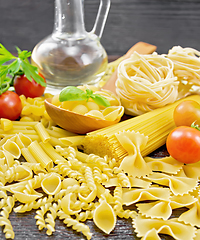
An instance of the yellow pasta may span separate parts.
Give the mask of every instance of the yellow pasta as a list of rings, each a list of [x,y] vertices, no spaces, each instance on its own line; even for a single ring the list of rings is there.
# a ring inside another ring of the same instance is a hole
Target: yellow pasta
[[[180,100],[175,103],[152,111],[147,113],[124,121],[109,127],[98,130],[88,133],[82,143],[84,151],[87,153],[94,153],[100,156],[109,156],[110,158],[114,158],[121,161],[124,157],[128,156],[128,152],[124,149],[116,137],[116,133],[118,133],[121,131],[135,131],[148,137],[148,141],[146,146],[141,152],[142,156],[145,156],[152,152],[160,147],[165,144],[166,139],[169,133],[175,126],[173,119],[173,111],[175,107],[179,102],[184,100]],[[200,96],[195,95],[185,98],[187,99],[194,100],[200,103]]]
[[[100,204],[94,211],[93,220],[97,227],[99,228],[107,234],[108,234],[114,229],[116,222],[116,216],[113,209],[110,204],[107,203],[106,200],[101,200]]]
[[[21,155],[21,151],[18,145],[14,142],[9,139],[3,144],[2,148],[3,150],[9,152],[14,158],[19,159],[19,158]]]
[[[13,124],[11,120],[3,118],[1,118],[1,127],[4,131],[8,131],[12,129],[13,128]]]
[[[61,179],[60,175],[55,173],[50,173],[52,174],[48,175],[42,180],[41,185],[42,188],[45,193],[49,195],[54,195],[58,193],[61,189]]]
[[[141,55],[135,52],[130,58],[129,58],[121,62],[118,68],[118,78],[116,82],[116,91],[118,96],[119,96],[126,113],[132,115],[139,115],[141,114],[176,101],[178,96],[178,85],[179,83],[173,72],[174,65],[171,60],[155,53],[150,55]]]
[[[51,158],[45,153],[37,141],[32,142],[28,147],[28,151],[29,150],[36,160],[37,162],[41,163],[41,166],[47,169],[49,169],[53,167],[53,162]]]
[[[47,142],[50,140],[50,136],[46,130],[44,126],[40,121],[39,123],[38,123],[34,126],[36,131],[40,138],[41,138],[42,142],[46,143]]]

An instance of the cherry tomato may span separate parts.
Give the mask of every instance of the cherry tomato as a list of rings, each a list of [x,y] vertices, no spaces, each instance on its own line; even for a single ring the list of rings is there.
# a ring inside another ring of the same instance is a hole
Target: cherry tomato
[[[171,156],[178,161],[188,164],[189,163],[194,163],[200,161],[200,131],[194,128],[186,126],[180,126],[171,131],[167,138],[166,145],[168,151]]]
[[[7,91],[0,95],[0,118],[6,118],[11,120],[15,120],[18,119],[22,110],[22,105],[21,101],[19,97],[15,92]]]
[[[200,125],[200,105],[198,102],[191,100],[186,100],[177,105],[177,106],[174,111],[174,116],[173,114],[175,125],[178,126],[191,126],[192,123],[195,122],[195,124]]]
[[[42,96],[45,90],[45,87],[39,84],[32,79],[32,81],[29,81],[25,75],[19,75],[21,76],[17,76],[14,81],[14,86],[15,90],[18,95],[25,95],[27,97],[33,98]],[[39,75],[45,79],[42,74],[39,73]]]

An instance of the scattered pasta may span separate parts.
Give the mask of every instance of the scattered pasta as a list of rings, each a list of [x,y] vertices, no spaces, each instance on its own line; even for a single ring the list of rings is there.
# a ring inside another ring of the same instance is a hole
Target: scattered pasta
[[[60,128],[50,119],[44,108],[44,100],[48,95],[40,98],[31,99],[21,96],[23,107],[20,121],[8,121],[1,118],[0,131],[0,224],[7,239],[14,239],[15,235],[8,215],[13,211],[19,214],[33,210],[35,211],[36,224],[39,230],[45,230],[48,236],[56,232],[56,219],[60,219],[68,227],[83,234],[86,239],[92,239],[92,233],[86,221],[92,219],[94,223],[104,234],[109,234],[115,229],[117,218],[131,219],[134,230],[138,238],[145,240],[151,239],[160,240],[160,234],[166,234],[177,240],[188,240],[197,239],[200,235],[200,220],[199,216],[200,206],[200,196],[199,178],[200,163],[185,165],[176,161],[171,157],[156,159],[145,156],[158,146],[156,140],[159,136],[159,141],[164,141],[167,133],[173,126],[170,114],[174,105],[165,109],[164,113],[159,111],[151,112],[144,116],[144,122],[140,121],[140,117],[112,127],[90,133],[88,136],[80,136]],[[160,74],[171,80],[173,91],[177,91],[176,79],[172,77],[174,73],[161,67],[160,71],[154,72],[149,69],[147,74],[149,79]],[[103,150],[102,140],[109,140],[110,146],[116,151],[116,155],[101,154],[95,153],[94,148]],[[119,100],[105,91],[104,93],[114,105],[120,106]],[[166,66],[173,66],[173,60],[161,56]],[[173,215],[173,211],[180,208],[184,210],[176,219]],[[153,55],[146,68],[150,65],[157,67],[153,58],[158,55]],[[91,152],[84,151],[81,147],[85,144],[89,145]],[[110,119],[115,115],[113,107],[112,111],[106,110]],[[154,123],[157,127],[157,131],[152,130],[152,118],[157,119]],[[162,88],[159,82],[154,89]],[[175,48],[170,54],[176,54]],[[94,144],[87,143],[87,138]],[[166,81],[166,89],[170,88]],[[189,56],[194,57],[193,55],[187,52]],[[198,95],[193,97],[199,99]]]

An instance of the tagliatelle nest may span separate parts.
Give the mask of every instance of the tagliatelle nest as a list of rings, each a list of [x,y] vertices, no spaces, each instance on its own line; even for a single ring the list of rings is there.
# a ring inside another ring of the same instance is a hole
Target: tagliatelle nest
[[[174,102],[178,96],[178,87],[179,83],[173,72],[174,66],[173,62],[161,55],[155,53],[151,55],[141,55],[135,52],[129,59],[125,60],[119,65],[118,70],[118,78],[116,84],[116,91],[124,107],[127,114],[138,115]]]
[[[149,55],[141,55],[135,52],[130,58],[121,62],[118,67],[118,78],[116,82],[116,91],[125,109],[125,113],[132,115],[139,115],[157,108],[162,107],[195,92],[200,91],[193,86],[200,86],[200,52],[191,48],[183,48],[179,46],[178,47],[174,47],[169,51],[168,55],[160,55],[156,53]]]

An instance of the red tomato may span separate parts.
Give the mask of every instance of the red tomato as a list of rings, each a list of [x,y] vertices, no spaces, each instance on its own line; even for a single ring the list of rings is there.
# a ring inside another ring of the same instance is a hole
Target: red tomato
[[[195,122],[195,124],[200,124],[200,105],[198,102],[191,100],[187,100],[183,101],[179,104],[177,106],[174,111],[173,118],[174,116],[174,121],[177,127],[178,126],[191,126],[192,123]]]
[[[25,95],[27,97],[33,98],[42,96],[45,90],[45,87],[42,86],[36,82],[32,78],[32,81],[29,81],[25,75],[19,75],[21,76],[17,76],[14,81],[14,86],[15,90],[18,95]],[[39,73],[39,75],[45,79],[42,75],[42,74]]]
[[[22,105],[21,101],[19,97],[15,92],[7,91],[0,95],[0,118],[6,118],[11,120],[15,120],[18,119],[21,113],[22,109]]]
[[[168,151],[171,156],[178,161],[188,164],[189,163],[194,163],[200,161],[200,131],[194,128],[186,126],[180,126],[171,131],[167,138],[166,145]]]

